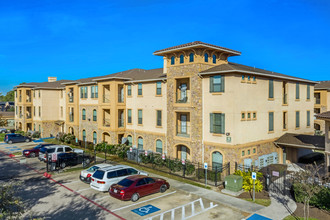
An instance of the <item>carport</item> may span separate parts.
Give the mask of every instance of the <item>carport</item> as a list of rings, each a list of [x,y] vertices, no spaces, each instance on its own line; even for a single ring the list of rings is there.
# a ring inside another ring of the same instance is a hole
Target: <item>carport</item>
[[[286,133],[274,142],[275,145],[283,149],[283,163],[297,163],[299,158],[303,156],[313,152],[316,150],[321,151],[325,151],[325,137],[323,136],[309,135],[302,134]]]

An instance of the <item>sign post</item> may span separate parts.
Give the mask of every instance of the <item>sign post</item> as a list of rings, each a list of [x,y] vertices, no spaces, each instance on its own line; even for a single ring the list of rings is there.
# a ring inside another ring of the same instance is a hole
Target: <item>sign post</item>
[[[253,201],[255,201],[255,184],[256,176],[256,172],[252,172],[253,186]]]
[[[205,187],[207,187],[207,174],[208,164],[206,163],[204,163],[205,175]]]
[[[165,154],[163,152],[162,157],[162,159],[165,160]]]

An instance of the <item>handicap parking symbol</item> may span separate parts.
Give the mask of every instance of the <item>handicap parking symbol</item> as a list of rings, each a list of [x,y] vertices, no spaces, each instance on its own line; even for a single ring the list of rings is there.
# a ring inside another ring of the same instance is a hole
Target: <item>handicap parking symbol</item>
[[[149,204],[149,205],[144,206],[136,209],[130,210],[133,212],[141,216],[143,216],[159,211],[160,209],[156,207]]]

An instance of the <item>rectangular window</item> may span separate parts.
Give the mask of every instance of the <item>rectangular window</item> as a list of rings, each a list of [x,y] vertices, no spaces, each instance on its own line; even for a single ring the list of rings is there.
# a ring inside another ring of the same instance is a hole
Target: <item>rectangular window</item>
[[[310,124],[310,111],[307,111],[307,125],[309,128]]]
[[[253,148],[253,152],[255,155],[256,151],[256,148]]]
[[[242,152],[242,156],[245,156],[245,151],[243,150]]]
[[[307,85],[307,100],[310,100],[310,85]]]
[[[162,126],[162,111],[161,110],[157,110],[157,126]]]
[[[95,98],[98,98],[98,86],[96,84],[95,89]]]
[[[246,152],[248,152],[248,155],[250,155],[250,149]]]
[[[34,105],[34,111],[33,109],[34,115],[35,117],[36,115],[36,109]],[[16,110],[17,112],[17,109]]]
[[[142,94],[142,83],[139,83],[138,86],[138,95],[141,96]]]
[[[142,125],[143,121],[143,114],[141,109],[139,110],[138,111],[138,124],[141,125]]]
[[[300,83],[296,83],[296,100],[299,100],[300,98],[299,84]]]
[[[157,82],[156,85],[156,95],[161,95],[162,93],[162,86],[161,82]]]
[[[80,98],[84,98],[84,88],[82,87],[80,87]]]
[[[242,112],[241,115],[241,120],[245,120],[246,119],[245,116],[245,112]]]
[[[127,111],[127,123],[130,124],[132,123],[132,111],[133,110],[129,109]]]
[[[218,75],[214,76],[211,76],[210,79],[210,90],[211,94],[213,92],[224,92],[224,76]]]
[[[269,112],[269,132],[273,132],[274,130],[274,112]]]
[[[247,112],[247,120],[251,120],[251,112]]]
[[[41,107],[39,105],[39,117],[41,117]]]
[[[210,113],[210,133],[220,134],[224,134],[225,132],[225,114],[223,113]]]
[[[274,97],[274,83],[272,79],[270,80],[269,81],[269,99],[273,99]]]
[[[131,90],[131,85],[127,85],[127,95],[130,96],[132,95]]]
[[[300,112],[298,111],[296,111],[296,128],[299,128],[300,126]]]
[[[89,97],[87,95],[88,91],[88,87],[84,87],[84,98],[85,98]]]
[[[252,113],[253,120],[256,120],[257,118],[257,113],[255,112]]]
[[[95,96],[95,87],[93,86],[91,86],[91,98],[94,98]]]

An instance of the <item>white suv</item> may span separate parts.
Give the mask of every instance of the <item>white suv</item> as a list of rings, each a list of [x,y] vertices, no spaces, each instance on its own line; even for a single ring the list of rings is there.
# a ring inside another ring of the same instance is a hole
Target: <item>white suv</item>
[[[129,166],[123,165],[115,165],[117,166],[113,166],[100,169],[95,172],[92,177],[91,180],[90,186],[94,189],[100,191],[108,191],[111,185],[117,183],[123,179],[129,176],[134,175],[144,175],[148,176],[148,173],[141,171],[138,170]]]

